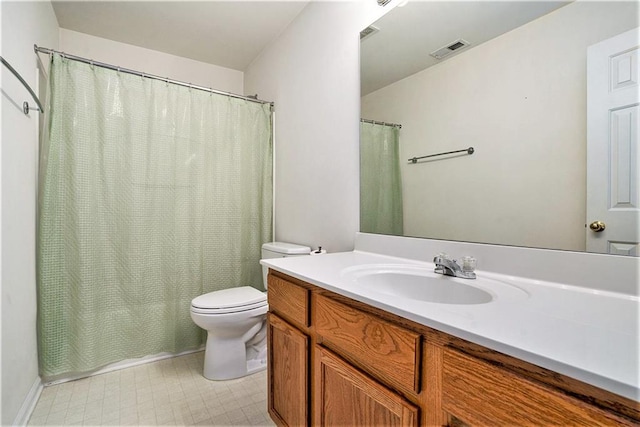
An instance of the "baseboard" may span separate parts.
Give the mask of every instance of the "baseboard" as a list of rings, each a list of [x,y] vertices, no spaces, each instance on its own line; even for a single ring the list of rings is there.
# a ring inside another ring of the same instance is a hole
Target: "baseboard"
[[[170,358],[181,356],[192,353],[198,352],[204,350],[204,346],[201,347],[177,353],[172,353],[166,352],[154,355],[145,356],[140,358],[132,359],[128,359],[111,364],[94,371],[79,373],[68,373],[61,376],[45,378],[44,381],[44,386],[54,385],[92,376],[106,373],[131,367]]]
[[[93,372],[67,376],[66,378],[58,378],[44,384],[39,375],[36,379],[25,397],[24,401],[13,422],[12,426],[26,426],[34,410],[45,385],[53,385],[91,376],[105,373],[147,363],[197,352],[204,350],[204,346],[200,348],[176,353],[165,353],[134,359],[130,359],[115,363]]]
[[[43,389],[43,384],[39,376],[38,376],[27,394],[15,419],[13,423],[14,426],[26,426],[28,422],[30,417],[34,410]]]

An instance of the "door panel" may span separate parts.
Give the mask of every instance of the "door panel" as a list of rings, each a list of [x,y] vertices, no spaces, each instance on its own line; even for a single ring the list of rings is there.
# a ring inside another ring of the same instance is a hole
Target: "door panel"
[[[639,229],[640,199],[639,171],[640,155],[638,148],[638,128],[640,124],[639,106],[640,98],[638,59],[638,44],[639,30],[635,29],[592,46],[588,49],[587,72],[588,100],[587,177],[587,251],[624,255],[640,255],[640,233]],[[606,225],[601,231],[594,231],[588,226],[595,221],[600,221]]]

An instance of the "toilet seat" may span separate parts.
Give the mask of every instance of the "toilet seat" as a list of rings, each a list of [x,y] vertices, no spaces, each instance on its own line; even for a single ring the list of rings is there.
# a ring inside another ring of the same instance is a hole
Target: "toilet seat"
[[[266,294],[250,286],[240,287],[211,292],[194,298],[191,303],[191,310],[196,313],[207,314],[217,314],[234,313],[252,310],[268,306]]]

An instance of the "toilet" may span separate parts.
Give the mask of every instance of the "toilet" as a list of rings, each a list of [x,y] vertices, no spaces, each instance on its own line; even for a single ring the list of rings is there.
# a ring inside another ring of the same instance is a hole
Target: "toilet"
[[[266,292],[262,292],[250,286],[241,286],[204,294],[192,299],[190,313],[194,323],[208,332],[205,350],[203,376],[211,380],[224,380],[242,377],[266,369],[266,315],[268,308]],[[309,247],[283,242],[271,242],[262,245],[262,259],[307,255],[311,252]],[[267,268],[263,266],[263,288],[267,289]]]

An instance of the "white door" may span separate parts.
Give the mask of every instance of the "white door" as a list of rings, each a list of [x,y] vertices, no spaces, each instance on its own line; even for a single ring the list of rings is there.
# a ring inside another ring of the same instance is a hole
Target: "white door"
[[[640,95],[638,60],[640,28],[624,33],[589,47],[587,54],[587,202],[586,234],[587,252],[640,256],[640,231],[639,226],[640,204],[638,128],[640,123],[639,107]]]

